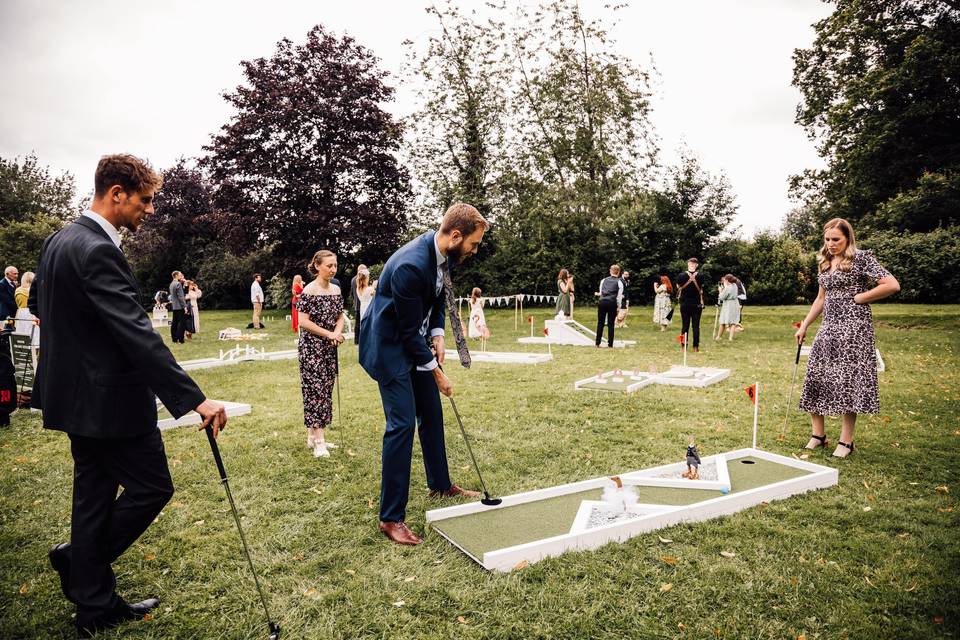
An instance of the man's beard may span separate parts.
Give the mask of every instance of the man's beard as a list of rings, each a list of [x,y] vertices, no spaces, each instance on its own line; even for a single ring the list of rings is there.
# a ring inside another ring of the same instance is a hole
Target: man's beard
[[[449,258],[453,259],[454,263],[460,263],[464,260],[466,256],[462,252],[462,244],[456,247],[448,247],[447,253]]]

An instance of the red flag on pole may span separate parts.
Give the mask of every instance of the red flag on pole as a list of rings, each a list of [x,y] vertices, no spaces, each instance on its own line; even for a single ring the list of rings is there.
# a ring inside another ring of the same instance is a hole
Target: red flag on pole
[[[681,344],[681,345],[685,343],[685,334],[681,334],[676,337],[677,342]]]
[[[528,316],[527,320],[528,324],[531,324],[532,326],[534,319],[535,318],[531,315],[532,316]]]
[[[754,384],[744,388],[748,396],[752,403],[756,404],[756,384]]]
[[[549,336],[549,329],[545,327],[543,330],[543,332],[545,336]]]
[[[801,326],[801,322],[795,322],[791,324],[793,327],[799,329]]]

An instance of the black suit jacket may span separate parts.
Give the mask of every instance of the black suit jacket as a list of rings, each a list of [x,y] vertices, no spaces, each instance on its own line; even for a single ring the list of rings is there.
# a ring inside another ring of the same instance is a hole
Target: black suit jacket
[[[6,277],[0,275],[0,320],[4,320],[8,317],[15,317],[17,312],[17,308],[15,300],[15,295],[16,287],[10,284]]]
[[[156,395],[174,417],[182,416],[205,400],[202,392],[177,363],[140,306],[139,290],[125,257],[96,222],[83,215],[45,240],[29,301],[30,309],[40,318],[41,346],[31,406],[43,410],[44,427],[82,436],[106,438],[143,435],[157,428]]]

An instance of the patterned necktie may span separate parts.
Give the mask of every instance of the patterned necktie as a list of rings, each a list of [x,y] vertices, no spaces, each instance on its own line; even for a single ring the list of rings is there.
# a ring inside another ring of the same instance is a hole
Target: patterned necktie
[[[449,272],[448,263],[444,262],[440,267],[442,276],[443,290],[447,312],[454,335],[456,346],[460,361],[463,367],[469,368],[471,364],[471,359],[467,343],[463,331],[454,295],[452,280]]]

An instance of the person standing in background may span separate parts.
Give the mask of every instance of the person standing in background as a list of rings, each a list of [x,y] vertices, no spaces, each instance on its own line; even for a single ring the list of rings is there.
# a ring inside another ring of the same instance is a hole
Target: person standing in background
[[[255,272],[250,290],[251,301],[253,308],[253,314],[251,328],[256,329],[261,329],[265,327],[260,321],[260,317],[262,312],[264,300],[264,294],[261,285],[261,274]]]
[[[742,310],[747,298],[747,295],[745,286],[741,280],[735,276],[733,276],[734,281],[738,289],[737,301],[738,299],[738,310],[737,319],[734,326],[737,331],[742,331],[745,329],[742,325]]]
[[[728,339],[732,342],[735,331],[734,326],[739,316],[739,304],[737,298],[737,288],[734,276],[728,274],[723,277],[719,286],[718,297],[718,303],[722,306],[719,310],[718,327],[718,331],[714,338],[719,341],[725,330],[729,335]]]
[[[186,282],[186,291],[185,296],[190,313],[191,319],[190,323],[191,327],[191,334],[200,334],[200,324],[198,300],[202,295],[202,291],[195,281],[191,280]]]
[[[292,329],[294,333],[299,333],[299,317],[297,308],[297,304],[304,289],[303,279],[301,275],[297,274],[293,277],[293,279],[291,290],[292,294],[292,313],[291,317]]]
[[[596,334],[596,347],[600,347],[602,339],[604,324],[608,330],[608,347],[612,348],[614,343],[614,325],[616,316],[622,302],[624,289],[623,281],[619,278],[621,270],[619,265],[615,264],[610,267],[609,276],[602,280],[597,293],[599,297],[598,308],[598,318]]]
[[[660,275],[659,282],[654,283],[653,287],[655,295],[654,305],[653,322],[659,326],[661,332],[665,331],[667,326],[672,322],[672,305],[670,296],[673,294],[673,287],[668,277],[664,275]]]
[[[184,275],[179,271],[175,271],[171,274],[172,280],[169,286],[169,297],[173,318],[171,324],[171,338],[173,343],[184,343],[185,327],[185,316],[186,302],[183,286]]]
[[[623,271],[622,273],[621,280],[623,284],[623,295],[619,310],[618,309],[615,327],[618,328],[626,328],[627,326],[625,320],[628,312],[629,306],[628,292],[630,281],[630,275],[628,271]]]
[[[15,295],[19,273],[17,268],[13,266],[8,266],[5,270],[3,279],[0,283],[0,321],[15,317],[18,308],[15,299]]]
[[[14,296],[17,310],[28,307],[29,291],[35,277],[34,273],[29,271],[24,273],[21,279],[20,287],[16,288]]]
[[[367,281],[369,284],[369,272],[366,264],[359,264],[357,268],[357,272],[351,280],[350,287],[350,299],[353,316],[355,320],[354,343],[358,344],[359,328],[359,324],[362,312],[360,299],[358,289],[360,276],[363,272],[367,272]]]
[[[692,352],[699,352],[700,332],[700,323],[704,305],[702,289],[697,271],[700,261],[694,256],[687,260],[687,271],[682,273],[676,278],[682,323],[682,334],[688,336],[692,327]]]
[[[556,306],[556,315],[566,319],[571,318],[574,286],[574,280],[565,267],[559,271],[557,283],[558,291],[558,298]]]

